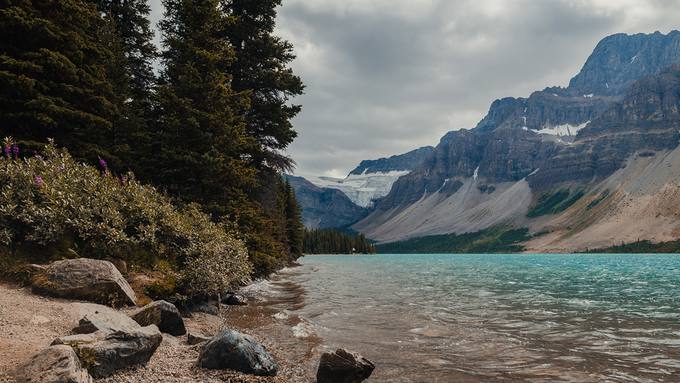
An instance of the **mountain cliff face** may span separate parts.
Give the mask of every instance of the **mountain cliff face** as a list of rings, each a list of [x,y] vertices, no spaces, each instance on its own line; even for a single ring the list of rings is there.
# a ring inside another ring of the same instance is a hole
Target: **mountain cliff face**
[[[599,43],[579,74],[573,78],[567,88],[547,88],[526,98],[505,98],[492,103],[489,112],[474,129],[449,132],[418,167],[395,182],[389,194],[377,201],[372,213],[353,227],[378,241],[387,242],[420,236],[475,231],[500,224],[529,227],[536,231],[551,230],[557,232],[566,229],[552,221],[559,215],[581,207],[576,201],[597,198],[611,200],[619,186],[609,185],[605,198],[597,187],[639,157],[663,156],[676,148],[680,139],[679,113],[680,67],[672,65],[680,63],[680,31],[667,34],[614,35],[606,38]],[[565,198],[555,206],[535,206]],[[528,216],[530,209],[549,213]],[[590,208],[579,219],[590,217]]]

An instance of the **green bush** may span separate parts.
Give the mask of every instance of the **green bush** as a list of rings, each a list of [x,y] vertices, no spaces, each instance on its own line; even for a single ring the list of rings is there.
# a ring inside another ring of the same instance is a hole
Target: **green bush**
[[[215,223],[194,204],[176,208],[168,198],[155,190],[136,181],[132,174],[116,177],[106,169],[106,163],[101,159],[99,168],[76,162],[65,149],[58,149],[52,144],[47,145],[43,154],[21,159],[18,148],[6,138],[0,166],[0,253],[32,262],[45,262],[53,259],[77,256],[104,259],[123,259],[132,267],[151,268],[159,262],[171,265],[169,273],[175,273],[181,290],[190,295],[210,294],[247,282],[251,269],[245,246],[228,225]]]

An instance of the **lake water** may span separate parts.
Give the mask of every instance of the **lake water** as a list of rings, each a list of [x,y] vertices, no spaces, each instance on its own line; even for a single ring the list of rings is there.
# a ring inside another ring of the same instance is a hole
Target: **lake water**
[[[272,291],[294,288],[302,297],[296,297],[292,305],[281,299],[277,304],[283,315],[298,317],[300,322],[292,329],[298,337],[319,336],[325,348],[344,347],[360,352],[378,365],[370,382],[680,382],[680,256],[672,255],[384,255],[362,256],[309,256],[301,259],[302,266],[285,270],[271,282]]]

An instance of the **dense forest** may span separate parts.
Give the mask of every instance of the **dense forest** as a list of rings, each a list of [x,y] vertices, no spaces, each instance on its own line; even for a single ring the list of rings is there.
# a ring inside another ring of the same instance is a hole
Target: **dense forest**
[[[521,243],[531,238],[526,228],[514,229],[501,226],[497,226],[476,232],[460,234],[449,234],[420,237],[403,241],[377,245],[378,252],[383,253],[498,253],[522,252],[524,248]]]
[[[282,152],[297,137],[291,121],[302,109],[290,100],[304,91],[301,79],[288,67],[294,57],[292,44],[274,35],[276,11],[282,0],[164,0],[165,13],[159,27],[163,43],[159,50],[152,42],[154,29],[149,20],[150,9],[146,0],[0,0],[0,137],[12,137],[12,147],[20,147],[22,156],[42,151],[50,138],[77,161],[104,166],[107,176],[122,178],[131,171],[137,181],[154,187],[180,209],[195,205],[215,223],[230,228],[246,245],[254,276],[266,275],[302,255],[303,226],[294,193],[281,174],[292,169],[294,162]]]
[[[363,234],[347,233],[338,230],[328,229],[305,229],[304,234],[304,241],[303,252],[306,254],[371,254],[376,252],[374,246],[367,240]]]

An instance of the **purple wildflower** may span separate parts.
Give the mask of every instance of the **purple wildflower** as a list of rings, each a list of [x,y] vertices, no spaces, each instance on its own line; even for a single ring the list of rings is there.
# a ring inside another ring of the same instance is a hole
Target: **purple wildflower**
[[[11,155],[11,148],[10,146],[6,146],[4,149],[4,152],[7,157],[10,157]]]
[[[40,176],[36,176],[35,179],[35,185],[38,187],[42,187],[44,183],[44,181],[42,177]]]
[[[107,162],[103,159],[100,157],[99,158],[99,164],[102,169],[106,170],[107,168]]]
[[[16,158],[18,158],[20,151],[19,146],[15,144],[15,145],[12,146],[12,152]]]

